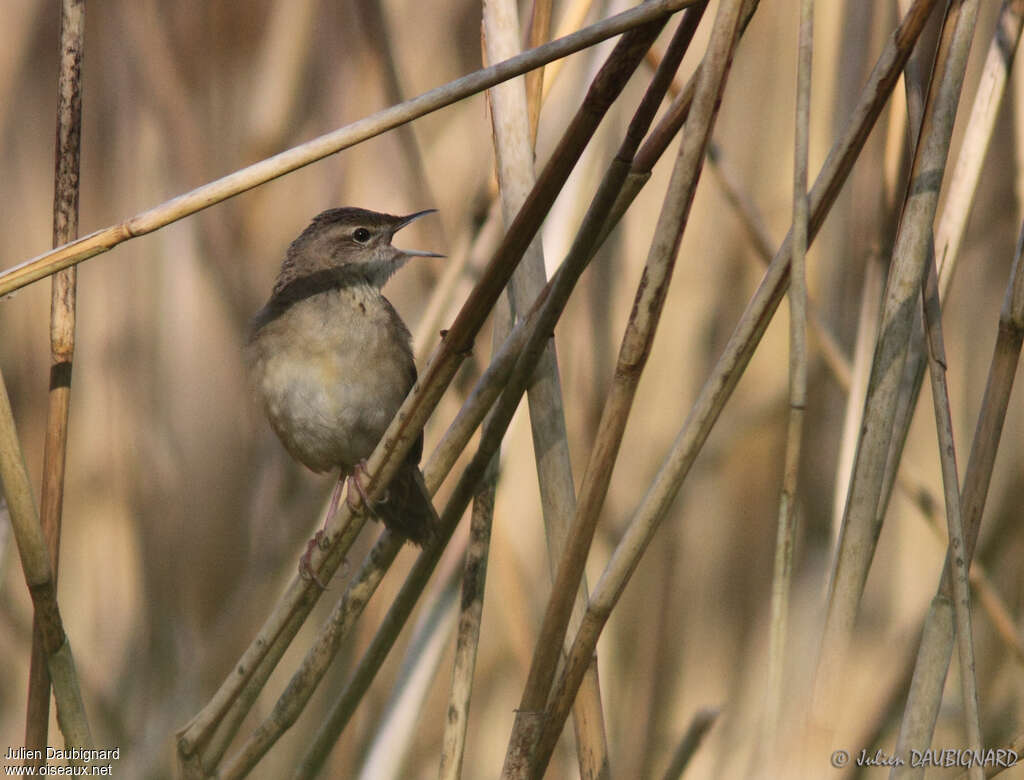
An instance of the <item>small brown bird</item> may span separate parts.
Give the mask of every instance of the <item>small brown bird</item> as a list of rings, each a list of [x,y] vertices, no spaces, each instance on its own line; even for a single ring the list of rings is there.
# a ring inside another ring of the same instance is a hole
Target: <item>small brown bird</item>
[[[244,355],[253,384],[272,427],[290,454],[316,473],[341,469],[326,518],[334,514],[346,476],[350,506],[369,505],[360,480],[369,457],[417,378],[409,332],[391,303],[380,292],[386,280],[412,257],[443,257],[431,252],[398,249],[390,245],[395,232],[434,209],[398,217],[357,208],[335,208],[319,214],[289,246],[268,303],[251,320]],[[438,521],[418,467],[423,445],[422,433],[388,488],[386,497],[369,508],[385,525],[420,546],[432,539]],[[315,542],[322,542],[323,532],[317,532],[299,568],[310,577],[309,555]]]

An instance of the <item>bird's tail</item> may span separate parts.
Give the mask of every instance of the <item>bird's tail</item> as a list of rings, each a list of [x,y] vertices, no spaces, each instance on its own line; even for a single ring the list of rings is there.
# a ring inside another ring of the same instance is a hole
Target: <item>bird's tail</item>
[[[405,463],[389,486],[385,499],[373,505],[373,512],[389,529],[402,535],[418,546],[423,546],[434,539],[439,531],[440,521],[432,503],[421,473],[418,467],[411,463]]]

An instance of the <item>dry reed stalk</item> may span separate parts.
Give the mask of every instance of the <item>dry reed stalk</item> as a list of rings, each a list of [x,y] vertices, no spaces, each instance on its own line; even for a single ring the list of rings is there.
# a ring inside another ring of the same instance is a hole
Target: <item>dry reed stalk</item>
[[[720,5],[696,82],[693,101],[648,258],[623,339],[613,386],[608,395],[592,460],[597,475],[605,472],[605,480],[594,480],[594,496],[603,498],[616,452],[639,378],[649,354],[679,247],[696,190],[710,137],[739,35],[745,0]],[[547,700],[548,704],[539,722],[539,734],[523,740],[526,727],[513,729],[502,777],[538,778],[543,775],[582,677],[581,673],[590,662],[595,647],[591,645],[586,659],[577,654],[575,642],[559,684]],[[574,669],[570,695],[564,683],[570,667]],[[582,514],[578,519],[581,524],[593,522]],[[596,515],[600,505],[599,499],[590,515]],[[565,564],[566,576],[571,574],[571,564]],[[582,626],[577,633],[577,638],[585,631]]]
[[[959,254],[959,249],[987,150],[990,142],[1009,71],[1020,40],[1024,2],[1003,2],[987,56],[955,169],[946,194],[944,210],[936,228],[935,242],[939,271],[939,293],[944,295],[951,281]],[[901,733],[900,742],[909,745],[928,744],[934,726],[935,716],[941,699],[941,690],[951,652],[952,635],[933,628],[933,622],[948,617],[944,609],[949,604],[935,602],[929,616],[929,623],[922,639],[946,643],[945,664],[938,663],[942,670],[927,677],[922,670],[921,682],[912,691],[912,701],[907,702],[907,712],[920,712],[919,717],[905,719],[904,726],[909,730],[918,732],[915,738]],[[980,511],[973,519],[966,510],[968,481],[965,476],[965,528],[967,549],[972,551],[980,522]],[[925,350],[918,349],[907,361],[914,363],[906,373],[915,377],[911,387],[919,387],[924,366]],[[983,590],[986,594],[981,600],[997,628],[1003,624],[998,607],[999,600]],[[940,658],[944,653],[936,648],[921,648],[921,658]],[[972,485],[985,482],[985,492],[990,475],[976,476],[968,467]],[[939,590],[949,591],[948,563]],[[900,421],[901,427],[909,425],[909,408]],[[1011,635],[1010,648],[1017,647],[1016,636]],[[984,496],[973,496],[974,500],[984,502]],[[907,392],[908,397],[916,398],[916,392]]]
[[[495,502],[501,455],[495,454],[484,473],[481,484],[472,500],[469,536],[465,553],[456,639],[438,774],[439,780],[455,780],[461,776],[465,753],[469,714],[479,646]],[[499,300],[493,315],[492,329],[491,362],[476,384],[435,451],[434,457],[449,447],[450,458],[444,471],[448,472],[506,383],[525,340],[528,324],[536,313],[538,304],[532,307],[530,315],[513,327],[513,314],[506,295]],[[502,199],[494,197],[484,229],[490,224],[498,233],[501,225]],[[441,458],[432,457],[430,462],[435,463]]]
[[[549,530],[549,540],[559,546],[564,529],[557,528],[562,518],[575,502],[573,492],[557,363],[551,348],[541,356],[531,393],[531,416],[545,523]],[[527,97],[522,80],[511,80],[488,90],[488,95],[502,209],[506,223],[510,223],[534,184],[533,162],[534,154]],[[484,43],[489,59],[506,59],[518,51],[519,25],[515,5],[504,0],[494,0],[484,5]],[[539,234],[531,243],[510,281],[506,294],[514,318],[534,300],[546,283],[543,254]],[[551,452],[550,460],[541,461],[541,452]],[[548,421],[548,428],[538,426],[539,419]]]
[[[828,605],[815,678],[812,718],[816,732],[823,738],[830,733],[834,699],[845,663],[845,652],[853,627],[880,529],[876,514],[882,489],[905,362],[932,237],[932,227],[976,15],[976,2],[952,3],[947,13],[927,104],[893,256],[865,406],[860,439],[829,586]]]
[[[607,487],[631,400],[650,344],[640,335],[629,355],[630,371],[616,371],[612,395],[620,388],[625,405],[611,423],[602,418],[581,488],[566,546],[561,553],[550,596],[516,717],[505,767],[527,764],[529,747],[534,743],[539,723],[536,715],[543,711],[562,649],[576,594],[583,580],[583,570]],[[567,291],[549,296],[549,306],[557,307],[602,240],[611,228],[609,214],[619,198],[629,165],[651,123],[672,78],[691,40],[706,6],[702,4],[686,13],[642,102],[583,222],[563,268],[556,277],[556,284]],[[675,213],[676,223],[666,223],[658,240],[662,276],[651,284],[652,301],[637,302],[634,309],[657,300],[654,310],[660,309],[667,284],[665,265],[672,265],[678,245],[669,234],[682,230],[682,218]],[[645,271],[642,288],[651,281]],[[536,332],[547,333],[551,329],[538,327]]]
[[[790,243],[788,238],[781,246],[702,390],[663,465],[633,517],[624,536],[592,594],[584,624],[574,640],[569,663],[560,676],[553,702],[549,707],[549,722],[558,727],[558,716],[564,719],[579,679],[607,619],[648,542],[667,509],[755,349],[787,286]],[[846,128],[834,144],[810,192],[809,240],[813,239],[882,110],[927,19],[935,0],[917,0],[891,35],[872,72]]]
[[[792,586],[793,558],[795,544],[800,455],[807,404],[807,303],[806,256],[808,240],[809,205],[807,196],[808,172],[811,70],[813,49],[813,0],[801,0],[799,18],[793,189],[792,255],[788,298],[790,306],[789,409],[771,593],[771,617],[766,707],[762,718],[764,746],[774,752],[783,699],[786,641],[789,630],[789,603]]]
[[[68,637],[65,632],[56,596],[56,586],[45,536],[40,523],[3,376],[0,371],[0,481],[5,497],[26,584],[29,591],[47,659],[48,670],[57,704],[58,721],[67,747],[92,747],[92,739]]]
[[[965,545],[955,445],[949,394],[946,378],[947,363],[941,325],[937,272],[935,268],[934,257],[930,256],[926,265],[922,293],[929,369],[933,398],[947,521],[948,545],[946,557],[951,569],[960,666],[961,688],[968,748],[981,754],[982,741],[971,618],[971,599]],[[969,768],[973,780],[984,780],[984,771],[979,763]]]
[[[988,51],[979,88],[970,114],[959,157],[949,184],[944,208],[935,231],[936,259],[939,265],[939,293],[944,295],[952,278],[967,218],[993,131],[995,119],[1021,35],[1024,3],[1013,0],[1003,3]],[[919,648],[913,681],[897,741],[897,754],[903,755],[912,749],[924,749],[930,744],[941,701],[954,639],[950,579],[947,565],[927,617]],[[1005,375],[998,380],[990,373],[990,387],[1001,387],[993,392],[992,408],[983,407],[964,481],[962,500],[965,541],[968,562],[972,557],[999,436],[992,424],[1002,425],[999,400]],[[897,462],[924,370],[925,352],[917,347],[908,358],[902,402],[894,424],[896,432],[889,460]],[[988,595],[980,599],[997,627],[1002,625],[995,599]],[[878,515],[884,513],[891,487],[884,485]],[[892,481],[895,468],[889,468],[887,479]]]
[[[957,161],[945,195],[943,209],[935,230],[936,259],[938,263],[940,299],[944,299],[959,257],[959,249],[987,150],[991,141],[996,117],[1005,89],[1007,77],[1020,40],[1024,5],[1020,0],[1009,0],[1002,5],[998,22],[990,43],[982,75],[965,131]],[[907,361],[900,399],[893,425],[894,432],[877,517],[884,516],[893,485],[901,479],[898,464],[922,381],[926,358],[919,326],[915,320],[915,331]],[[923,108],[920,88],[911,77],[907,84],[911,129],[918,129]],[[874,330],[877,318],[873,285],[866,286],[861,321],[862,330]],[[859,420],[848,419],[848,427],[852,432],[860,428]],[[878,269],[874,263],[869,268],[869,280],[875,279]],[[865,390],[855,386],[854,397],[860,398]],[[858,345],[866,343],[868,336],[863,333],[858,338]],[[845,480],[851,469],[847,467],[839,472]],[[902,131],[896,133],[902,140]]]
[[[507,61],[474,72],[408,100],[230,174],[140,213],[120,223],[91,233],[75,241],[26,261],[0,274],[0,297],[56,272],[107,251],[125,241],[151,232],[257,186],[458,101],[541,65],[576,52],[693,4],[697,0],[650,0],[640,5]]]
[[[863,409],[863,400],[866,394],[874,343],[876,339],[886,270],[886,261],[878,251],[867,258],[860,303],[852,361],[849,371],[850,380],[847,390],[842,434],[840,439],[835,477],[835,494],[832,507],[831,532],[833,550],[837,543],[850,477],[852,472]]]
[[[426,360],[445,319],[456,314],[450,310],[460,284],[472,274],[472,269],[478,266],[477,259],[490,257],[496,249],[501,237],[501,227],[499,204],[494,202],[481,226],[468,226],[456,241],[456,246],[449,254],[440,278],[432,288],[430,298],[421,316],[413,341],[414,354],[419,364]]]
[[[996,114],[1005,90],[1006,79],[1020,40],[1024,5],[1018,0],[1003,3],[998,22],[990,43],[980,84],[965,131],[960,153],[947,189],[942,212],[935,229],[936,261],[938,265],[940,300],[945,298],[959,257],[959,249],[985,157],[992,139]],[[893,433],[881,495],[876,513],[879,523],[885,513],[923,380],[926,363],[921,320],[916,317],[893,426]],[[910,124],[915,128],[919,122],[919,101],[911,99],[919,90],[914,87],[914,78],[908,80]]]
[[[466,736],[480,634],[497,480],[498,458],[494,456],[484,476],[484,484],[474,497],[462,581],[460,602],[461,606],[456,633],[455,657],[453,661],[447,712],[445,719],[438,780],[456,780],[461,777],[466,745]]]
[[[567,542],[568,527],[576,502],[560,378],[552,335],[539,355],[527,394],[530,421],[544,524],[553,574],[554,564]],[[534,133],[524,80],[514,79],[492,88],[488,93],[499,188],[506,224],[510,221],[533,185]],[[586,677],[575,708],[574,724],[581,777],[585,780],[608,775],[608,758],[600,691],[595,665]],[[489,0],[483,7],[483,35],[485,51],[489,60],[507,59],[518,51],[521,34],[516,6],[511,0]],[[539,234],[531,244],[513,275],[506,293],[513,318],[534,300],[546,283],[543,250]],[[584,611],[587,595],[586,583],[581,581],[576,594],[574,613],[578,622]],[[535,84],[534,104],[539,103],[540,93]]]
[[[961,245],[981,174],[983,164],[992,139],[996,120],[1020,40],[1024,21],[1024,0],[1004,0],[993,32],[953,173],[945,193],[943,210],[935,229],[935,252],[939,270],[940,299],[945,296],[954,275]]]
[[[893,106],[876,143],[868,143],[863,163],[863,190],[875,197],[873,238],[867,252],[856,322],[857,326],[849,371],[841,437],[837,453],[831,514],[831,533],[833,549],[838,538],[855,456],[883,292],[884,283],[897,224],[898,212],[894,205],[909,166],[909,152],[916,144],[916,140],[907,141],[908,124],[912,135],[919,129],[920,114],[913,114],[908,118],[903,111]],[[911,65],[919,54],[912,55],[905,69],[905,93],[912,96],[917,93],[911,75],[917,70]],[[871,181],[866,171],[881,171],[881,181]],[[851,186],[850,200],[858,197],[856,177]],[[910,109],[920,108],[919,101],[908,99]],[[908,3],[899,6],[901,14]]]
[[[438,774],[439,780],[457,780],[461,775],[465,752],[469,713],[478,653],[497,484],[500,467],[500,455],[495,454],[485,472],[480,486],[472,500],[469,536],[465,553],[456,639]],[[464,427],[464,434],[458,446],[452,449],[448,470],[467,445],[470,437],[500,393],[525,340],[526,320],[521,321],[515,330],[518,334],[518,347],[513,336],[513,314],[506,298],[501,298],[493,315],[492,332],[492,359],[445,435],[446,440],[468,419],[473,418],[472,427]],[[492,204],[490,216],[496,217],[500,212],[501,201],[496,198]],[[478,415],[472,405],[486,396],[490,396],[485,406],[478,406]],[[505,375],[497,384],[493,381],[499,372]],[[530,314],[537,312],[535,304]]]
[[[1021,29],[1021,3],[1004,3],[986,62],[957,163],[946,194],[944,210],[936,228],[937,259],[939,263],[939,293],[944,294],[951,279],[967,218],[993,128],[995,115],[1005,86],[1006,77],[1019,41]],[[939,705],[953,640],[947,563],[942,586],[947,593],[934,599],[921,640],[915,676],[898,740],[897,753],[902,756],[911,748],[923,749],[929,744]],[[904,388],[894,427],[896,431],[890,451],[889,464],[897,463],[924,370],[925,351],[916,346],[920,340],[915,332],[904,373]],[[1005,630],[1000,598],[991,592],[976,566],[970,573],[971,581],[979,591],[980,602],[1013,652],[1018,652],[1019,640]],[[980,519],[967,511],[968,500],[966,490],[963,497],[964,514],[963,518],[966,548],[972,550]],[[893,465],[888,469],[877,516],[883,516],[893,480],[901,480]],[[922,510],[930,520],[934,520],[934,501],[929,498]],[[915,109],[916,101],[910,101],[911,109]],[[938,626],[949,619],[949,626]]]
[[[456,636],[456,646],[441,744],[440,765],[437,772],[438,779],[461,777],[466,747],[466,736],[483,612],[483,598],[486,585],[487,563],[490,553],[490,531],[493,527],[500,460],[497,455],[488,466],[473,500],[463,571]],[[495,383],[496,375],[503,373],[507,379],[526,333],[520,322],[518,347],[512,335],[512,311],[503,297],[496,307],[490,340],[492,359],[463,404],[456,419],[444,434],[425,470],[437,462],[442,446],[449,447],[450,458],[442,472],[446,475],[467,445],[470,437],[502,390]],[[498,227],[501,202],[495,198],[487,215],[487,223]],[[485,404],[478,403],[487,396]],[[472,425],[464,425],[472,418]]]
[[[50,555],[54,585],[58,576],[71,380],[75,336],[76,270],[70,267],[52,278],[50,334],[50,382],[40,507],[40,519]],[[53,220],[53,246],[64,244],[77,236],[81,125],[81,64],[84,52],[85,0],[64,0],[61,4],[60,63],[59,67]],[[43,756],[35,765],[45,766],[49,716],[50,684],[44,638],[38,616],[34,616],[26,715],[25,746]]]
[[[491,408],[506,387],[529,334],[535,326],[540,306],[547,297],[546,293],[541,295],[528,317],[519,322],[498,349],[494,351],[494,357],[475,385],[457,415],[441,438],[433,453],[423,467],[424,479],[430,489],[439,484],[450,471]]]
[[[684,86],[680,88],[674,81],[672,87],[675,97],[642,146],[635,155],[629,175],[605,226],[599,242],[603,242],[607,235],[622,216],[652,174],[652,169],[681,128],[688,117],[700,68],[695,71]],[[759,4],[759,0],[747,0],[742,8],[739,32],[741,39]]]
[[[1020,661],[1024,663],[1024,638],[1018,635],[1012,611],[998,591],[990,576],[984,563],[978,560],[972,560],[969,569],[970,583],[979,602],[1000,638]],[[918,511],[940,544],[945,548],[948,536],[935,500],[927,486],[920,484],[914,485],[907,479],[901,475],[900,486],[905,496]],[[965,509],[964,514],[965,536],[969,542],[971,532],[970,519]],[[961,498],[962,504],[966,494],[962,493]]]
[[[964,559],[967,566],[974,553],[986,498],[1024,337],[1024,273],[1021,268],[1024,251],[1024,227],[1022,227],[1000,316],[996,343],[963,484],[962,499],[964,526]],[[954,636],[953,595],[950,566],[948,560],[926,619],[920,642],[914,674],[896,744],[896,755],[906,755],[911,750],[927,748],[931,743],[952,651]]]

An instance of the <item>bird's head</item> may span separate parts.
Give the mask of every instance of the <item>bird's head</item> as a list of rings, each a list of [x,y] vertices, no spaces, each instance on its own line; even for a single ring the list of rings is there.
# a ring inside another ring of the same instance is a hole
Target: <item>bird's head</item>
[[[393,273],[413,257],[444,257],[439,254],[427,251],[399,249],[391,244],[395,233],[418,218],[437,211],[430,209],[403,216],[396,216],[358,208],[345,207],[327,210],[314,217],[310,224],[289,247],[282,269],[282,276],[293,276],[338,268],[363,277],[369,283],[380,288]]]

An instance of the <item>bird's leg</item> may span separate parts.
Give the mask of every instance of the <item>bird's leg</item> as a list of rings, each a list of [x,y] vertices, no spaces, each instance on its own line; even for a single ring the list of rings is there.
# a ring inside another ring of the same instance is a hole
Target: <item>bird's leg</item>
[[[326,532],[326,528],[328,523],[336,513],[340,500],[342,491],[345,481],[345,472],[342,470],[332,492],[327,511],[325,517],[322,532]]]
[[[312,553],[315,547],[326,550],[329,546],[329,541],[327,537],[327,525],[336,513],[340,500],[342,490],[345,483],[345,474],[344,469],[340,474],[332,492],[322,527],[309,541],[305,553],[301,556],[299,566],[300,575],[304,578],[313,581],[323,590],[327,586],[318,578],[312,568],[311,561]]]

